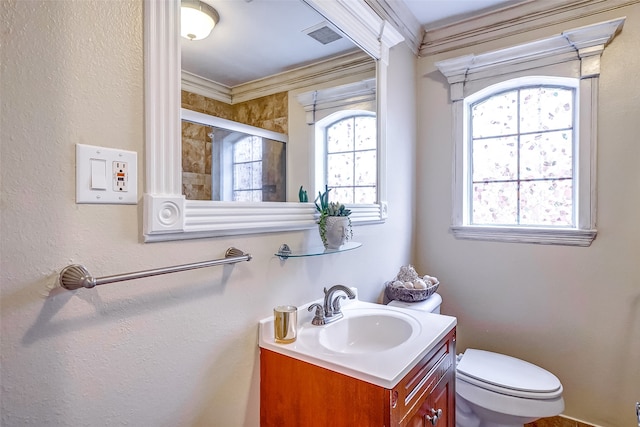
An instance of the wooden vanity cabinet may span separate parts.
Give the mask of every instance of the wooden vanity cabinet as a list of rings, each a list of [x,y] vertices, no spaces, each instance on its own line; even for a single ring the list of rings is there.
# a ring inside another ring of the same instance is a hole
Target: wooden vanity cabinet
[[[265,349],[260,348],[260,418],[262,427],[311,427],[315,426],[376,427],[398,426],[407,427],[428,426],[455,427],[455,327],[426,355],[412,369],[393,389],[385,388]]]

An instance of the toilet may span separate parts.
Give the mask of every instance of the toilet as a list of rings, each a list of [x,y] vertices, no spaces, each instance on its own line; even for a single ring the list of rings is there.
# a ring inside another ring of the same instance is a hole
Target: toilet
[[[556,376],[540,367],[525,361],[505,355],[477,349],[468,349],[457,357],[455,390],[456,394],[456,427],[520,427],[541,418],[559,415],[564,409],[564,401],[562,395],[563,387]],[[439,313],[442,297],[437,293],[423,301],[413,303],[397,301],[391,301],[388,305],[401,308]]]

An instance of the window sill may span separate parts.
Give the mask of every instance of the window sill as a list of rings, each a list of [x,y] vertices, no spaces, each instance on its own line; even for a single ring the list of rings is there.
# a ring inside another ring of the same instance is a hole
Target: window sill
[[[589,230],[550,228],[525,228],[490,226],[451,226],[451,230],[455,238],[460,239],[515,243],[526,243],[556,245],[589,247],[597,234],[596,229]]]

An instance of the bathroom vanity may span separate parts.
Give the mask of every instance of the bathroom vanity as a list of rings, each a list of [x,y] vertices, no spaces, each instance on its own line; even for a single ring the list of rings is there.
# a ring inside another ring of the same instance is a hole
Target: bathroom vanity
[[[261,427],[306,426],[436,426],[455,427],[455,318],[428,313],[411,313],[395,308],[357,301],[345,303],[344,316],[333,325],[313,326],[306,319],[301,322],[297,341],[291,344],[279,345],[273,343],[273,323],[266,319],[260,323],[260,359]],[[364,329],[358,331],[360,320],[371,323],[367,328],[373,332],[368,336]],[[405,336],[400,324],[402,320],[411,326],[411,334]],[[343,338],[347,346],[337,343]],[[387,317],[396,319],[387,323]],[[300,309],[300,315],[307,311]]]

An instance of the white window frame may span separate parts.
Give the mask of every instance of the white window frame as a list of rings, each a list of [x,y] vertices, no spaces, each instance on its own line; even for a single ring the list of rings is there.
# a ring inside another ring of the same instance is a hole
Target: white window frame
[[[570,30],[552,37],[478,55],[469,55],[437,62],[436,66],[447,78],[450,85],[450,99],[452,103],[454,152],[453,157],[453,200],[451,225],[450,229],[456,238],[489,241],[547,244],[578,246],[590,246],[597,234],[596,221],[597,194],[596,189],[598,83],[600,72],[600,59],[605,47],[621,29],[625,18],[621,18]],[[580,79],[577,91],[577,127],[575,131],[578,139],[577,166],[574,171],[578,184],[575,200],[576,218],[575,228],[471,225],[465,222],[465,115],[465,99],[489,87],[520,77],[545,76]]]
[[[383,122],[384,115],[379,112],[384,108],[380,106],[380,85],[376,86],[376,79],[367,79],[362,81],[303,93],[297,95],[298,102],[305,109],[306,121],[309,126],[309,140],[313,143],[312,156],[310,160],[310,181],[313,185],[309,194],[309,198],[325,188],[325,158],[323,126],[319,122],[327,117],[332,116],[336,120],[340,117],[347,117],[358,113],[369,112],[377,117],[377,193],[378,202],[370,204],[344,204],[352,213],[350,217],[354,225],[364,224],[381,223],[385,221],[388,215],[386,184],[386,140],[383,134],[386,127]]]

